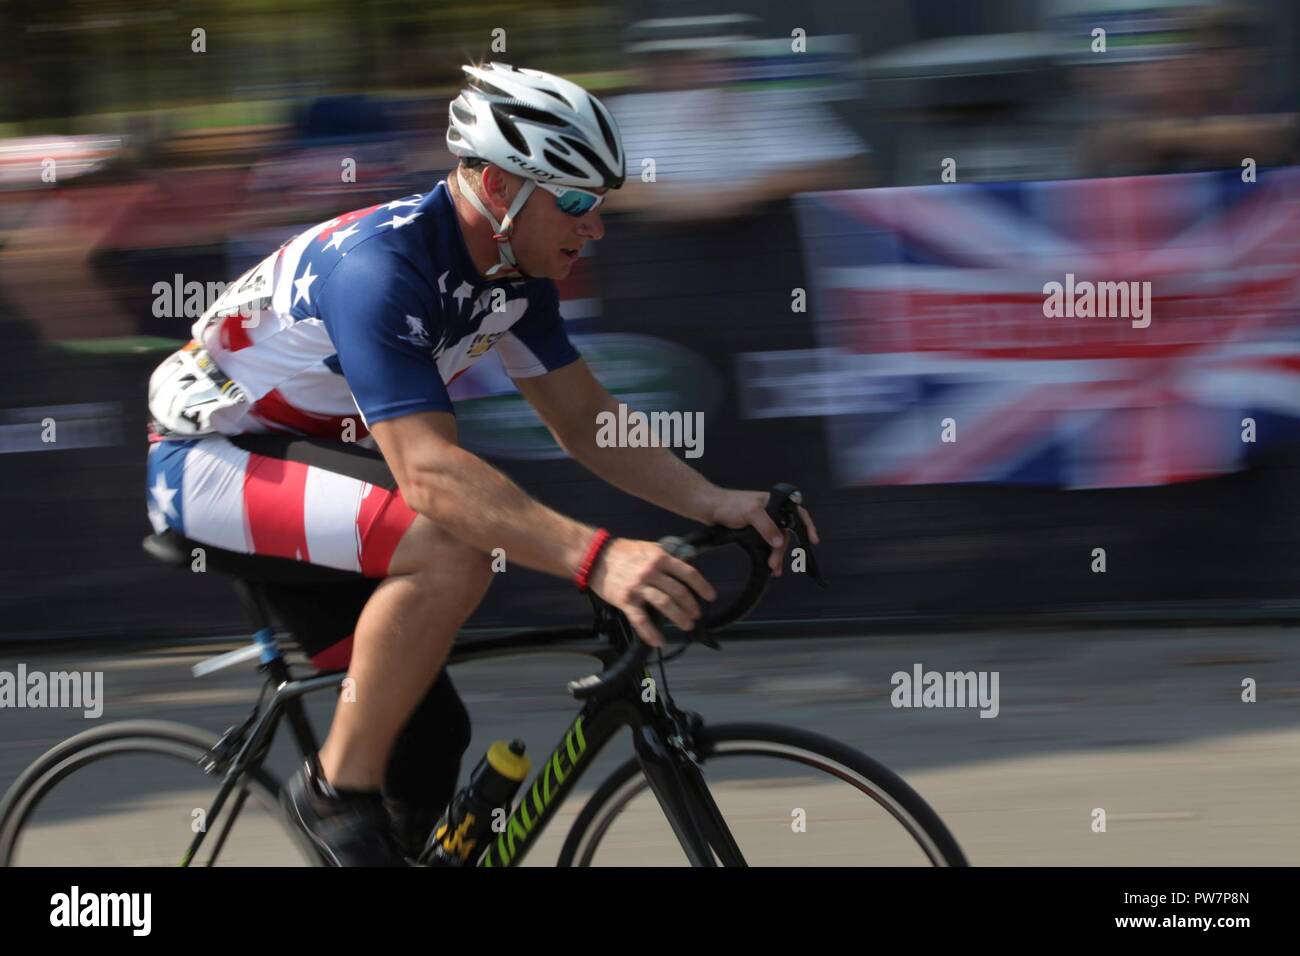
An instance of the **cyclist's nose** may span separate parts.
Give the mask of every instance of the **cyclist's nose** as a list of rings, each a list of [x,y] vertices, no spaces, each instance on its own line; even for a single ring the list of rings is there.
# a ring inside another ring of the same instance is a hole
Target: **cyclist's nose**
[[[587,239],[598,241],[603,237],[605,231],[599,211],[594,210],[581,217],[578,224],[580,235]]]

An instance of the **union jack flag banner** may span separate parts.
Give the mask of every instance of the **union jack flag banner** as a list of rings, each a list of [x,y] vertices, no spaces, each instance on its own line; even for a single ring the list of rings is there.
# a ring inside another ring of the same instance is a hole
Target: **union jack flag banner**
[[[799,197],[798,210],[821,366],[851,398],[826,417],[832,463],[840,484],[1017,483],[1089,488],[1153,485],[1206,478],[1246,467],[1262,453],[1300,440],[1300,167],[1259,171],[1256,182],[1237,172],[1028,183],[956,184],[833,192]]]

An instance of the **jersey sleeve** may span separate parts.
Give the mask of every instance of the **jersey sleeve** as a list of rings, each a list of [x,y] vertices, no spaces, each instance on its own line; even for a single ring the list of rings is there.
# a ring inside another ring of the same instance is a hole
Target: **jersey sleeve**
[[[535,377],[564,367],[581,357],[568,338],[559,309],[558,293],[553,282],[543,281],[538,283],[536,292],[530,291],[528,309],[524,315],[495,346],[507,373],[513,378]]]
[[[427,284],[403,258],[375,243],[366,243],[349,252],[328,276],[320,295],[318,312],[334,346],[345,380],[367,425],[423,411],[454,411],[434,355],[438,322],[438,307]]]

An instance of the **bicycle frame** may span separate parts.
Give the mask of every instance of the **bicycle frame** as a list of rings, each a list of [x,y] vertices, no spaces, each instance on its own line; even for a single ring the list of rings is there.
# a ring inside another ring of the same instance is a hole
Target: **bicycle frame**
[[[718,809],[699,770],[692,736],[701,718],[678,709],[665,692],[644,693],[640,682],[627,684],[605,700],[588,700],[523,792],[523,796],[495,840],[480,855],[478,866],[518,866],[596,756],[623,726],[631,727],[635,751],[650,786],[692,866],[744,865],[743,858]],[[273,694],[264,710],[254,709],[244,723],[228,732],[206,757],[204,769],[213,774],[225,767],[225,777],[206,819],[216,821],[232,793],[245,775],[263,764],[281,719],[288,719],[302,758],[314,760],[318,747],[301,700],[306,694],[340,686],[347,673],[340,671],[295,680],[269,627],[253,635]],[[608,667],[635,636],[622,624],[621,642],[593,629],[558,628],[524,631],[453,647],[448,666],[491,657],[535,653],[572,653],[592,656]],[[222,826],[207,865],[214,863],[250,791],[242,787]],[[206,827],[195,835],[180,864],[187,867],[195,859],[208,831]],[[232,760],[227,754],[233,745],[240,745]]]

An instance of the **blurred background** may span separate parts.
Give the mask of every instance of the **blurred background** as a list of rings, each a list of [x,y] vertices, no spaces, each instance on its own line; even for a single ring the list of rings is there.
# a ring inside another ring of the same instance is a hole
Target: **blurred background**
[[[570,335],[609,388],[636,408],[705,412],[705,456],[692,464],[724,486],[800,485],[818,522],[829,591],[787,574],[737,635],[782,637],[710,661],[675,689],[707,698],[709,716],[786,718],[863,746],[919,784],[977,862],[1294,862],[1300,819],[1281,794],[1295,793],[1300,657],[1289,636],[1300,602],[1300,8],[1287,0],[1187,3],[1140,0],[838,0],[728,2],[155,2],[0,1],[0,496],[0,648],[110,672],[112,716],[160,712],[219,728],[253,689],[244,673],[195,697],[175,692],[196,649],[138,651],[144,643],[247,633],[227,580],[163,568],[143,554],[146,380],[209,303],[204,284],[230,281],[295,232],[344,211],[430,188],[453,166],[443,137],[462,62],[493,59],[567,75],[605,98],[625,133],[630,178],[560,295]],[[492,359],[456,383],[461,438],[553,508],[627,536],[683,532],[680,521],[604,486],[560,453]],[[560,733],[564,666],[471,669],[461,687],[491,715],[471,751],[524,721]],[[1003,721],[890,709],[888,674],[926,665],[1003,669]],[[512,566],[471,621],[476,629],[580,622],[586,602],[566,584]],[[1044,318],[1042,286],[1070,275],[1094,281],[1151,282],[1149,327],[1121,318]],[[6,779],[81,720],[55,714],[28,717],[1,761]],[[1090,841],[1087,814],[1095,804],[1126,808],[1132,841]],[[1238,702],[1244,676],[1268,689],[1255,707]]]
[[[726,4],[624,3],[124,4],[90,1],[0,4],[0,486],[8,503],[0,568],[0,636],[165,636],[242,627],[223,582],[166,572],[142,554],[145,384],[154,365],[189,337],[209,283],[230,281],[297,230],[346,210],[430,187],[452,166],[442,137],[461,62],[489,57],[569,75],[605,96],[625,132],[631,177],[610,205],[606,234],[560,289],[570,332],[611,389],[636,406],[706,412],[705,474],[736,487],[796,480],[815,505],[834,589],[788,586],[771,593],[757,618],[935,620],[1007,616],[1292,615],[1300,557],[1296,188],[1299,12],[1289,3],[839,2]],[[456,383],[462,437],[552,506],[625,533],[657,537],[680,523],[606,487],[563,457],[493,361]],[[1065,277],[1153,282],[1153,325],[1137,330],[1121,319],[1042,319],[1041,285]],[[568,621],[584,605],[560,584],[522,570],[491,592],[476,625]],[[1106,573],[1093,572],[1093,548],[1107,549]],[[42,441],[44,419],[57,422],[57,441]],[[938,440],[951,416],[958,442]]]

